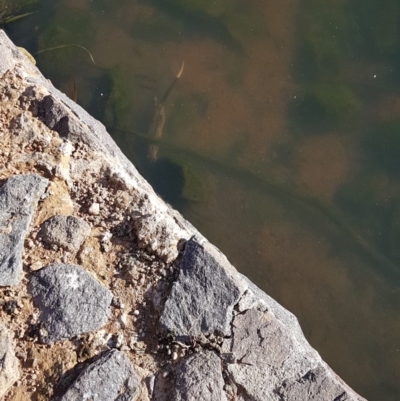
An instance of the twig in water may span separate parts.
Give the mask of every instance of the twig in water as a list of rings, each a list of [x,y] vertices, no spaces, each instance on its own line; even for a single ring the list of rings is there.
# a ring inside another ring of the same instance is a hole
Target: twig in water
[[[87,52],[90,58],[94,65],[96,65],[95,61],[92,55],[88,49],[84,47],[85,46],[70,44],[72,45],[62,45],[50,48],[44,49],[39,51],[34,54],[35,55],[46,52],[54,50],[56,50],[71,47],[81,48]]]
[[[14,22],[18,20],[29,16],[35,13],[36,12],[30,12],[15,16],[11,16],[7,18],[3,21],[2,25],[5,25]]]

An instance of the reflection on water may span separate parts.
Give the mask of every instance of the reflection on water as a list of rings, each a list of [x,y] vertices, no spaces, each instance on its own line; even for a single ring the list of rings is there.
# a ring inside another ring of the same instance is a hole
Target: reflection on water
[[[82,45],[93,54],[96,66],[82,49],[69,47],[37,54],[38,67],[58,86],[95,116],[104,122],[122,148],[163,197],[174,205],[211,240],[223,250],[237,267],[271,295],[297,315],[308,339],[334,369],[361,394],[371,400],[398,400],[400,396],[400,320],[397,315],[400,307],[400,99],[400,3],[396,0],[283,0],[278,2],[227,0],[152,0],[36,0],[20,1],[0,0],[0,4],[15,5],[15,13],[38,12],[6,25],[7,31],[18,45],[25,47],[32,53],[63,45]],[[166,120],[161,138],[150,138],[148,134],[154,111],[154,97],[160,99],[185,60],[185,71],[165,103]],[[147,156],[150,145],[158,147],[157,162],[151,162]]]

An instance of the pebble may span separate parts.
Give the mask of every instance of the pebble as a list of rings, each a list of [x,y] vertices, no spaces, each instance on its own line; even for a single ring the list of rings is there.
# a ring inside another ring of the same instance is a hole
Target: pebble
[[[99,215],[100,211],[100,207],[99,203],[95,202],[96,203],[92,203],[92,204],[89,209],[89,211],[88,209],[89,214],[94,215]]]
[[[32,271],[36,271],[40,269],[41,269],[42,265],[42,263],[38,261],[33,263],[30,266],[30,270]]]
[[[177,352],[173,352],[172,355],[172,360],[175,360],[179,357],[178,356]]]
[[[138,316],[140,312],[138,311],[140,310],[136,310],[133,312],[135,316]]]

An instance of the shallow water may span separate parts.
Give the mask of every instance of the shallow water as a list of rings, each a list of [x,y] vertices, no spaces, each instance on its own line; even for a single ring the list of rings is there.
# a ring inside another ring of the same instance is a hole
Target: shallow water
[[[33,53],[58,46],[75,44],[86,47],[94,57],[95,66],[85,50],[74,47],[57,49],[37,54],[38,67],[60,88],[105,124],[118,143],[156,190],[223,251],[237,268],[297,316],[308,340],[340,376],[368,400],[400,400],[400,101],[399,61],[400,49],[400,5],[397,0],[342,0],[282,0],[278,2],[257,0],[241,1],[190,1],[74,0],[38,1],[21,7],[18,12],[36,10],[35,14],[6,25],[6,31],[17,44]],[[184,71],[165,104],[166,120],[155,163],[148,159],[149,139],[147,135],[154,110],[154,97],[161,99],[184,60]]]

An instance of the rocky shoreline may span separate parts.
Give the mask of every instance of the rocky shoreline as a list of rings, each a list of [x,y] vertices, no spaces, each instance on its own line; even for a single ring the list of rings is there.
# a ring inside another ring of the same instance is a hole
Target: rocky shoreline
[[[125,400],[211,400],[220,401],[363,400],[337,376],[306,341],[296,318],[232,267],[224,255],[210,243],[178,213],[162,201],[115,144],[102,125],[55,88],[0,29],[0,295],[0,397],[6,401],[39,400]]]

